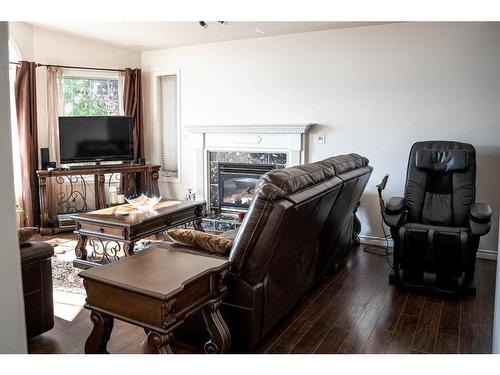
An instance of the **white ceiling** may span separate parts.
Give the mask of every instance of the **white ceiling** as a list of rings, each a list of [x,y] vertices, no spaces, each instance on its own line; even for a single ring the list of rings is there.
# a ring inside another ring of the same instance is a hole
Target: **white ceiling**
[[[226,25],[222,25],[215,21],[211,22],[207,21],[207,28],[201,28],[197,20],[190,22],[59,22],[32,22],[31,24],[37,27],[134,49],[144,51],[165,48],[169,48],[242,39],[334,29],[375,25],[388,22],[235,22],[228,21]]]

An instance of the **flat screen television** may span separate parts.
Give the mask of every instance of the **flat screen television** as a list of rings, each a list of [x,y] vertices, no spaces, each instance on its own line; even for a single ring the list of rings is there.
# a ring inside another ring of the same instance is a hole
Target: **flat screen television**
[[[133,121],[133,117],[127,116],[109,116],[103,117],[91,116],[79,116],[77,117],[59,117],[59,133],[60,155],[60,162],[64,164],[68,163],[89,162],[112,161],[133,160],[132,125]]]

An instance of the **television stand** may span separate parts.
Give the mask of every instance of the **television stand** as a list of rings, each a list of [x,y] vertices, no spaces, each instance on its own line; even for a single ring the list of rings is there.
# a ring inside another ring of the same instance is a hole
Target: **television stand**
[[[159,196],[158,182],[160,165],[132,165],[128,164],[116,165],[110,165],[82,166],[75,168],[60,170],[38,170],[39,190],[40,214],[41,222],[40,235],[52,235],[62,231],[73,230],[74,227],[65,222],[64,225],[60,225],[59,220],[51,226],[48,221],[50,217],[59,217],[56,215],[65,213],[77,214],[81,212],[101,209],[107,207],[105,186],[110,183],[113,174],[121,174],[121,183],[126,179],[128,189],[124,193],[128,195],[149,191]],[[67,212],[59,212],[66,202],[80,201],[80,207]],[[136,177],[139,173],[142,177],[143,186],[136,186]],[[88,179],[82,176],[93,176],[93,184],[89,183]],[[50,187],[55,190],[49,198]],[[106,174],[111,175],[106,182]]]
[[[69,166],[68,169],[71,170],[86,170],[90,169],[111,168],[121,168],[125,166],[129,166],[132,164],[123,164],[119,163],[113,164],[105,164],[103,165],[99,163],[95,163],[97,164],[89,165],[77,165]]]

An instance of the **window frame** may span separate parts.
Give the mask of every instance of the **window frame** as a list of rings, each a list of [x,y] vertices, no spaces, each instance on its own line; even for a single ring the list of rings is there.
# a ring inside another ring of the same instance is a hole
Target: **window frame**
[[[123,97],[122,92],[123,94],[123,81],[120,76],[119,72],[118,72],[91,70],[64,68],[62,74],[62,79],[68,78],[69,79],[109,80],[116,79],[118,83],[118,99],[119,111],[118,115],[123,116],[124,112]],[[63,116],[64,114],[64,103],[62,103],[63,109]],[[64,99],[64,92],[61,94]]]
[[[180,108],[181,98],[180,94],[181,78],[180,70],[175,68],[158,71],[154,71],[152,74],[153,121],[154,149],[153,161],[163,168],[162,157],[162,144],[163,140],[162,135],[163,129],[162,114],[160,110],[161,106],[160,102],[161,98],[159,94],[160,84],[160,78],[164,76],[170,76],[175,75],[177,85],[176,89],[177,99],[177,151],[177,176],[167,174],[170,172],[161,169],[159,175],[159,181],[166,182],[180,183],[182,174],[181,141],[181,117]]]

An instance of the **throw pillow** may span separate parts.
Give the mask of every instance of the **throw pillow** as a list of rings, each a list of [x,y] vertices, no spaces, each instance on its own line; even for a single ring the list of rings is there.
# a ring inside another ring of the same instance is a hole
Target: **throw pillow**
[[[19,240],[20,245],[28,242],[34,234],[38,232],[38,228],[34,227],[21,227],[23,228],[18,228],[18,232]]]
[[[177,228],[168,230],[167,233],[173,240],[184,244],[190,246],[205,250],[211,253],[221,255],[227,255],[231,249],[233,242],[231,239],[225,238],[220,236],[191,229],[179,229]]]

